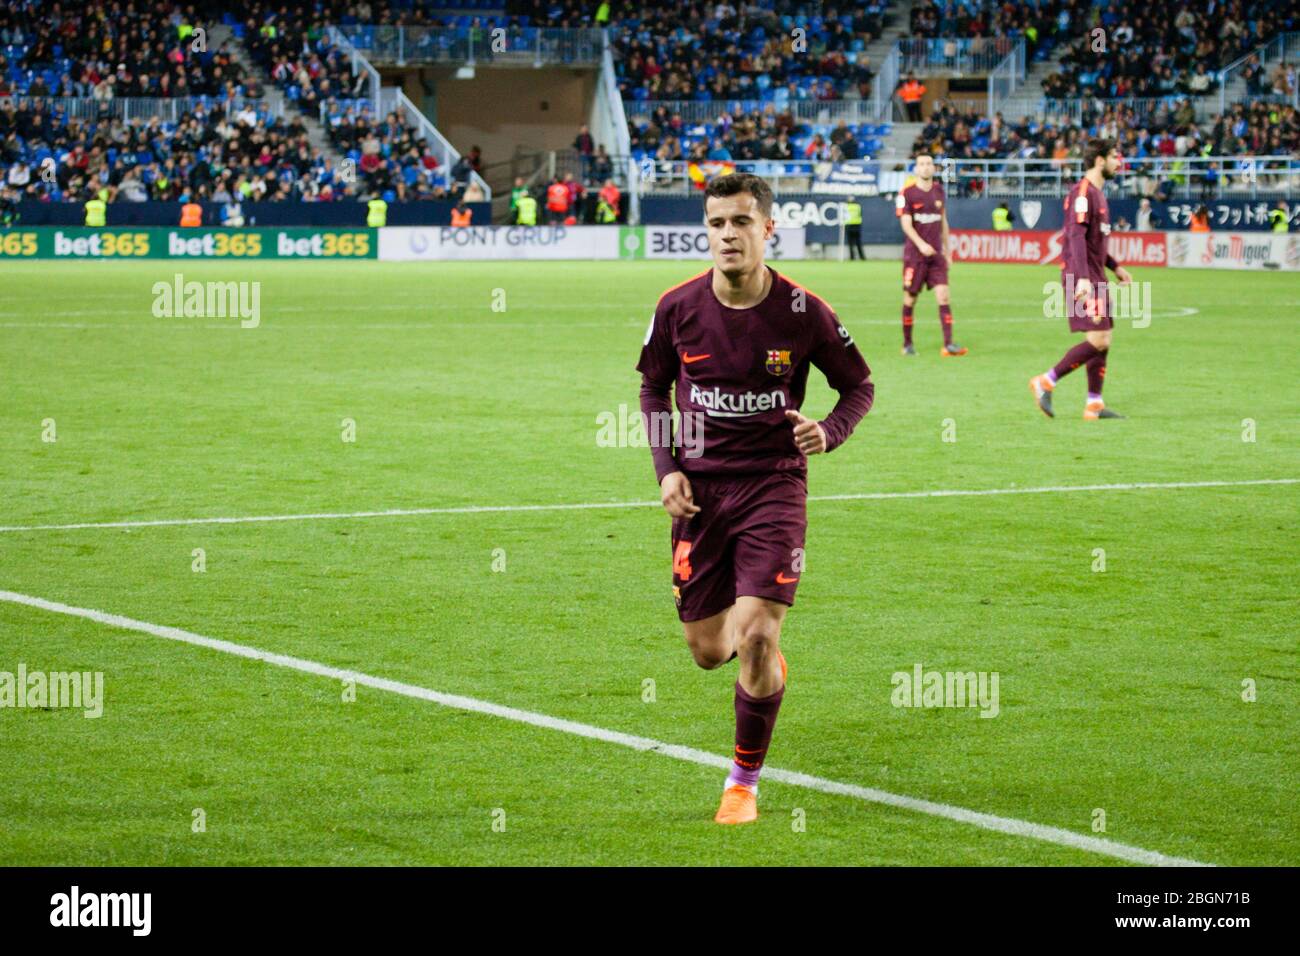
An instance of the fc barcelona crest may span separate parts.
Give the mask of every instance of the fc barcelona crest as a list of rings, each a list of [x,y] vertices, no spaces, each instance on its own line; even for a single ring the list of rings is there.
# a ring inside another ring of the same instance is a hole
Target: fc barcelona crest
[[[770,374],[778,376],[786,374],[791,368],[790,350],[779,350],[771,349],[767,351],[766,369]]]

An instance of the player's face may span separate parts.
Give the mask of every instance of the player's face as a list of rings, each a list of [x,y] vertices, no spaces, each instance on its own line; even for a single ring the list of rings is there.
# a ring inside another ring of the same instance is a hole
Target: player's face
[[[774,233],[775,221],[762,213],[754,196],[746,191],[727,197],[709,197],[706,206],[706,220],[711,255],[716,266],[723,275],[732,276],[743,275],[762,265],[767,242]]]
[[[917,156],[914,166],[914,174],[919,180],[927,182],[933,179],[934,171],[934,161],[932,157],[928,155]]]
[[[1106,156],[1103,168],[1103,178],[1108,180],[1114,178],[1123,162],[1123,157],[1118,149],[1114,149]]]

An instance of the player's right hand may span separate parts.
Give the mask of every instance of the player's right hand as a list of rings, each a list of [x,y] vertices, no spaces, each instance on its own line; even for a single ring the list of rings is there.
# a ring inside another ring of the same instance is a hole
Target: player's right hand
[[[668,513],[675,518],[694,516],[701,510],[693,501],[693,493],[689,481],[684,473],[676,471],[665,476],[661,483],[661,501]]]
[[[934,256],[936,249],[928,243],[922,241],[918,246],[918,250],[922,256],[929,257]]]
[[[1075,300],[1083,300],[1090,299],[1093,293],[1092,282],[1087,278],[1079,278],[1076,282],[1076,286],[1074,296]]]

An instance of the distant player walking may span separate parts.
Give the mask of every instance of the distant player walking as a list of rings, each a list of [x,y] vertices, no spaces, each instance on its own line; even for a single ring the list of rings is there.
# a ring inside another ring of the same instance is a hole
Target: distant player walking
[[[1106,268],[1112,269],[1120,284],[1128,284],[1132,277],[1107,251],[1107,240],[1111,231],[1108,206],[1102,187],[1106,180],[1113,178],[1123,159],[1113,139],[1092,139],[1084,150],[1085,175],[1067,194],[1064,203],[1065,221],[1062,270],[1063,294],[1071,331],[1085,333],[1085,340],[1071,348],[1051,370],[1030,379],[1029,386],[1041,411],[1049,417],[1054,417],[1052,395],[1059,379],[1082,365],[1087,369],[1088,392],[1083,418],[1087,420],[1124,417],[1104,406],[1102,391],[1113,325],[1108,298]]]
[[[921,291],[926,288],[934,289],[945,342],[940,354],[946,357],[966,355],[968,350],[952,342],[953,321],[950,303],[948,277],[950,263],[949,236],[944,189],[934,178],[935,167],[932,155],[922,153],[915,158],[913,181],[909,181],[896,196],[896,209],[905,237],[903,248],[903,302],[902,315],[904,342],[901,353],[905,356],[917,355],[912,339],[913,308]]]
[[[764,255],[775,228],[771,187],[756,175],[734,174],[713,179],[705,190],[705,216],[714,268],[663,293],[656,308],[637,367],[642,374],[640,401],[664,508],[671,516],[673,590],[688,646],[700,668],[714,669],[739,656],[739,678],[735,687],[735,748],[716,821],[726,825],[756,820],[757,784],[785,689],[786,664],[779,647],[782,624],[804,568],[808,455],[831,451],[843,443],[872,404],[875,389],[865,360],[829,305],[765,265]],[[840,398],[821,423],[800,413],[811,365],[820,369]],[[675,402],[682,418],[676,448],[659,425],[671,416],[670,391],[675,386]]]

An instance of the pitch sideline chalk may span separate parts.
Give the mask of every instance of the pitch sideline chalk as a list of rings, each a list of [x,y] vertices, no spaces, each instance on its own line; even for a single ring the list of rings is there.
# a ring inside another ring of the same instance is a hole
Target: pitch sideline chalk
[[[155,519],[32,525],[0,526],[0,533],[96,529],[115,529],[175,526],[327,520],[350,520],[374,518],[464,514],[618,509],[660,507],[660,501],[632,501],[515,505],[478,505],[361,511],[170,519]],[[1300,478],[1277,478],[1271,479],[1176,482],[1147,482],[990,489],[961,489],[895,492],[857,493],[808,496],[808,502],[882,500],[1110,491],[1165,490],[1299,484]]]
[[[13,592],[0,590],[0,601],[81,618],[117,628],[131,630],[335,680],[346,681],[451,708],[478,713],[665,756],[687,762],[726,770],[730,759],[715,754],[473,698],[451,694],[271,652],[174,628]],[[1005,834],[1068,847],[1137,864],[1160,866],[1205,866],[1209,865],[1058,828],[999,816],[790,771],[764,767],[765,780],[931,815]]]

